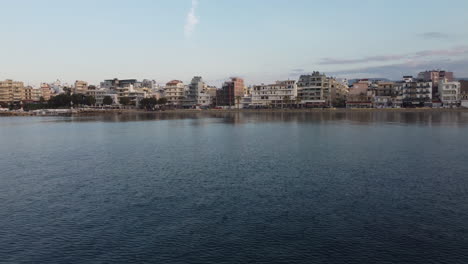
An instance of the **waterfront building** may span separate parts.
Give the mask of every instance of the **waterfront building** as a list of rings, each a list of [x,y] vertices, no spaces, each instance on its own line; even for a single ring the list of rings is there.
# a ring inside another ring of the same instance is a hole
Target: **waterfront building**
[[[128,98],[129,100],[129,105],[135,106],[138,107],[140,101],[145,98],[151,97],[151,90],[148,88],[135,88],[133,85],[129,84],[131,85],[126,85],[123,87],[118,87],[117,90],[117,96],[119,104],[123,97],[124,98]]]
[[[51,97],[51,87],[50,85],[46,83],[42,83],[40,87],[42,96],[45,101],[48,101]]]
[[[204,82],[202,77],[198,76],[196,76],[192,78],[192,79],[187,92],[187,103],[184,105],[187,107],[202,107],[200,106],[206,107],[211,105],[212,103],[212,95],[213,94],[208,91],[208,87],[205,82]]]
[[[77,80],[77,82],[76,80],[73,88],[72,91],[75,94],[86,94],[86,93],[88,89],[88,83],[85,81],[81,81]]]
[[[460,80],[460,94],[461,106],[465,108],[468,108],[468,80]]]
[[[440,99],[443,105],[443,107],[456,107],[460,105],[460,82],[456,81],[450,81],[447,79],[443,79],[439,81],[439,86],[438,84],[439,89]]]
[[[404,80],[396,83],[395,82],[396,90],[401,92],[402,98],[402,107],[432,107],[433,90],[432,81],[428,81],[419,79],[408,78],[408,75]]]
[[[23,82],[15,81],[8,79],[4,81],[0,81],[0,102],[9,102],[7,103],[14,102],[19,102],[25,99],[25,89],[24,84]]]
[[[396,92],[395,88],[395,84],[394,82],[384,81],[375,81],[377,82],[372,82],[370,86],[371,93],[373,98],[374,108],[390,108],[394,107],[394,103],[395,100],[397,95]],[[398,103],[395,102],[395,106],[396,104],[398,107]]]
[[[349,89],[348,82],[345,78],[344,82],[343,80],[338,80],[334,78],[329,78],[330,86],[330,95],[331,105],[335,107],[345,107],[348,94],[349,94]]]
[[[94,97],[95,101],[95,105],[103,105],[103,100],[106,95],[108,95],[109,91],[104,89],[89,89],[86,93],[86,95]]]
[[[454,74],[455,73],[442,70],[430,70],[428,71],[420,72],[417,77],[417,79],[425,81],[431,81],[432,83],[432,87],[433,97],[436,101],[439,100],[440,96],[438,87],[439,83],[439,81],[445,79],[450,82],[454,81]]]
[[[182,81],[178,80],[173,80],[169,82],[168,82],[164,88],[164,94],[169,104],[180,107],[183,106],[184,102],[186,102],[187,88]]]
[[[255,107],[282,107],[287,106],[292,104],[296,98],[297,94],[297,84],[295,80],[287,80],[283,81],[276,81],[276,83],[267,85],[263,84],[253,86],[251,93],[251,105]],[[249,97],[248,95],[243,97]]]
[[[244,92],[244,79],[237,77],[232,77],[230,81],[227,81],[223,84],[221,89],[217,90],[216,99],[216,104],[219,106],[227,106],[231,107],[239,104],[239,108]]]
[[[309,107],[322,107],[329,106],[331,101],[330,84],[329,78],[327,78],[325,74],[321,74],[317,71],[309,75],[301,75],[297,84],[298,89],[297,94],[301,101],[302,105]]]
[[[30,86],[28,86],[24,88],[24,96],[23,101],[32,102],[39,102],[43,96],[42,95],[42,91],[41,89],[37,89]]]
[[[87,93],[91,95],[93,94],[100,98],[95,100],[98,105],[105,96],[110,96],[113,98],[114,104],[120,104],[121,100],[125,98],[129,98],[129,105],[133,106],[137,106],[142,99],[146,98],[151,97],[153,92],[152,88],[152,81],[145,80],[144,84],[134,79],[125,79],[121,80],[116,78],[105,80],[100,83],[100,88],[95,92]],[[105,93],[101,92],[105,90]]]
[[[372,108],[373,106],[373,99],[372,92],[369,88],[371,83],[368,79],[363,79],[353,83],[353,84],[349,91],[346,103],[346,107],[349,108]]]

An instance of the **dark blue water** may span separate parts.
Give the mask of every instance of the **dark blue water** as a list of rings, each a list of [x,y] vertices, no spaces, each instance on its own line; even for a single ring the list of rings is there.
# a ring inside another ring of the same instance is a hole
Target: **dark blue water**
[[[207,115],[185,114],[112,115],[100,117],[0,118],[0,263],[468,263],[468,112],[442,113],[378,113],[228,114]]]

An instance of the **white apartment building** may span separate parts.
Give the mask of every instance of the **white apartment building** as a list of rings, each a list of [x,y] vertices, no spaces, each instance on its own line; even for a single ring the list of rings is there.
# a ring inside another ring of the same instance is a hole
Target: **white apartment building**
[[[208,90],[208,86],[206,84],[200,76],[196,76],[192,78],[192,79],[187,92],[187,96],[186,105],[187,107],[191,107],[196,106],[196,107],[203,106],[207,106],[211,105],[212,101],[212,97]]]
[[[297,84],[295,80],[286,80],[284,81],[278,81],[274,84],[270,84],[266,85],[265,84],[259,85],[255,85],[251,90],[251,106],[274,107],[281,107],[289,104],[293,104],[296,98],[297,94]]]
[[[444,79],[439,81],[439,88],[438,88],[441,101],[444,107],[455,107],[459,105],[460,103],[460,82],[456,81],[447,81],[447,79]]]

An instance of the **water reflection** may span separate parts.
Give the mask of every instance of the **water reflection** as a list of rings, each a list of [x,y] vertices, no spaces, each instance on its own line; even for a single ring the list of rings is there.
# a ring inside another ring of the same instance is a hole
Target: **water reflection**
[[[64,121],[85,122],[97,121],[104,122],[125,122],[148,121],[192,119],[195,125],[206,124],[207,119],[214,119],[207,122],[221,122],[236,125],[252,123],[265,123],[281,122],[304,123],[346,122],[356,124],[383,123],[410,124],[437,125],[463,125],[468,124],[468,112],[461,112],[459,111],[449,112],[365,112],[349,111],[335,112],[325,112],[232,112],[228,113],[224,112],[196,112],[192,113],[188,112],[136,113],[112,114],[89,116],[77,116],[66,119],[59,119]]]

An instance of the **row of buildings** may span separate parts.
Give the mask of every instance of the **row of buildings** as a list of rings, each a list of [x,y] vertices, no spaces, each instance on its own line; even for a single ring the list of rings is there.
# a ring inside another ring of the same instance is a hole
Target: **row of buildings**
[[[123,103],[137,107],[142,99],[153,97],[157,99],[166,98],[169,106],[180,108],[205,108],[212,107],[235,108],[333,107],[364,108],[436,107],[456,107],[463,106],[468,107],[468,82],[455,80],[453,73],[438,70],[421,72],[416,77],[405,76],[399,81],[361,79],[352,81],[331,77],[319,72],[301,75],[297,80],[284,80],[269,84],[262,84],[246,86],[242,78],[234,77],[223,83],[221,87],[210,86],[199,76],[194,76],[188,85],[179,80],[173,80],[161,86],[153,80],[115,79],[104,80],[99,86],[89,85],[84,81],[77,81],[72,85],[63,85],[58,81],[50,84],[44,83],[37,89],[12,80],[0,81],[0,103],[48,101],[52,96],[62,93],[83,94],[94,97],[98,106],[103,105],[104,97],[111,97],[114,105],[118,105]]]
[[[451,108],[461,106],[468,107],[468,81],[462,80],[455,80],[452,72],[438,71],[426,71],[418,74],[418,77],[409,76],[405,76],[399,81],[388,81],[363,79],[356,82],[350,86],[349,93],[346,99],[346,104],[348,108],[389,108],[412,107],[447,107]]]

